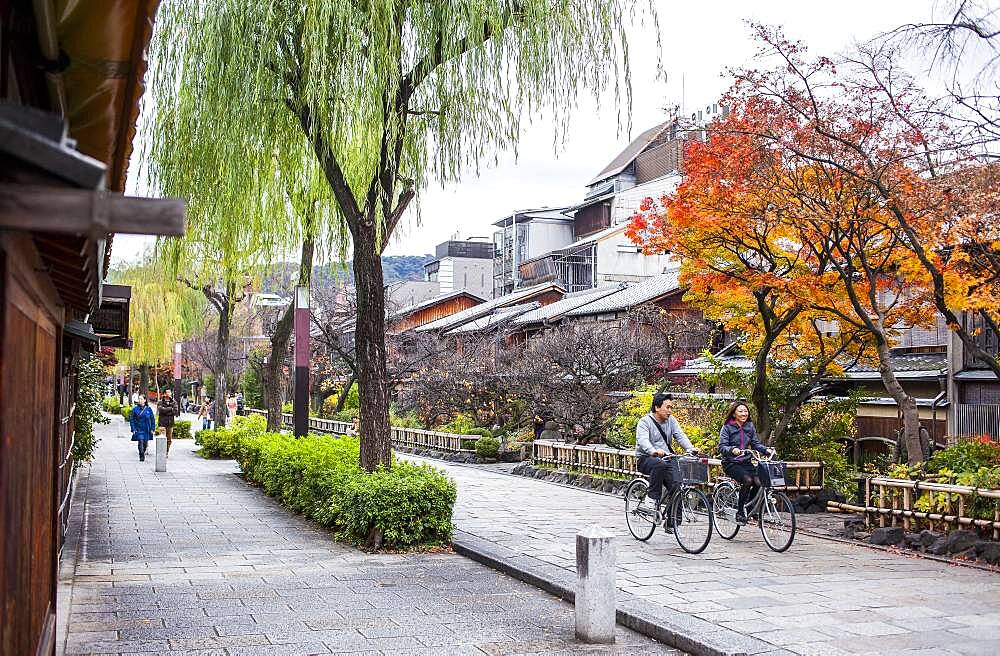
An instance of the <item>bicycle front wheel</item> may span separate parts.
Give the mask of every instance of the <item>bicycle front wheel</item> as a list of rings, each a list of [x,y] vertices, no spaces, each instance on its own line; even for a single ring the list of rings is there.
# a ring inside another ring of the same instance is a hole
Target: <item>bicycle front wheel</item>
[[[760,516],[760,526],[763,537],[769,548],[776,552],[783,552],[790,547],[794,539],[796,524],[794,505],[784,493],[771,491],[766,491],[761,505]]]
[[[734,539],[741,526],[736,522],[736,515],[738,511],[739,493],[734,484],[727,482],[723,482],[718,485],[713,493],[713,507],[715,527],[719,535],[726,540]]]
[[[713,530],[713,514],[708,497],[698,489],[690,488],[678,491],[673,497],[671,505],[671,516],[674,527],[674,533],[678,543],[684,551],[694,554],[701,553],[708,546]]]
[[[636,540],[645,541],[651,537],[656,527],[656,512],[640,508],[639,504],[646,496],[648,488],[647,482],[642,479],[635,479],[625,489],[625,512],[626,522],[631,533]]]

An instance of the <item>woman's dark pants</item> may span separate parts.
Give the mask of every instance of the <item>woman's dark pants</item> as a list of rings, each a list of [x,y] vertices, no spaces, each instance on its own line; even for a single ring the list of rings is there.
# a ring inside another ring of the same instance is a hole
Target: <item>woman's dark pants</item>
[[[749,463],[744,463],[732,461],[723,461],[723,469],[727,476],[733,479],[740,484],[738,512],[743,513],[747,502],[750,500],[760,484],[760,479],[754,467]]]
[[[144,459],[145,454],[147,449],[148,441],[144,439],[140,439],[136,442],[138,442],[138,451],[140,459]]]

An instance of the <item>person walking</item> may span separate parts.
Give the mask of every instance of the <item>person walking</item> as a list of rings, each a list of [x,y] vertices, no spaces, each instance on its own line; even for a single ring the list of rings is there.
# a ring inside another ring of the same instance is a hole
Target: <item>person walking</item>
[[[173,397],[170,389],[166,389],[158,401],[157,406],[158,424],[163,427],[166,438],[167,454],[168,456],[172,442],[172,436],[175,423],[175,419],[179,413],[178,407]]]
[[[237,403],[235,395],[234,396],[231,392],[226,399],[227,419],[231,419],[236,413],[237,407]]]
[[[136,403],[132,410],[130,417],[130,425],[132,433],[131,441],[137,441],[138,445],[139,461],[144,461],[149,439],[152,439],[155,428],[155,418],[152,409],[148,406],[145,396],[141,394],[137,396]]]
[[[202,402],[199,410],[198,417],[201,421],[202,425],[202,430],[209,430],[211,427],[211,412],[209,398],[205,397]]]

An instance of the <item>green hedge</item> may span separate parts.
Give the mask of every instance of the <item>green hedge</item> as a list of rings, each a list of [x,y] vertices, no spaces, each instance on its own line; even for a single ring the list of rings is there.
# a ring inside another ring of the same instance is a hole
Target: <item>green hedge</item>
[[[173,439],[191,439],[192,435],[191,431],[192,423],[191,421],[183,420],[176,420],[174,426],[173,435]]]
[[[483,458],[497,458],[499,454],[499,449],[500,443],[498,439],[490,436],[485,436],[478,439],[475,446],[476,454]]]
[[[241,439],[261,434],[266,430],[266,421],[262,415],[234,416],[229,426],[217,429],[198,431],[197,442],[201,447],[199,455],[206,458],[219,458],[230,459],[237,458]]]
[[[450,541],[452,532],[452,511],[456,496],[455,484],[440,471],[426,465],[396,462],[390,470],[382,470],[369,474],[359,467],[359,439],[351,437],[335,439],[324,436],[308,436],[297,440],[287,435],[264,433],[241,438],[237,458],[247,479],[262,486],[265,492],[291,509],[335,530],[338,538],[357,544],[364,543],[373,528],[380,529],[383,547],[402,548]]]
[[[122,407],[118,398],[113,396],[103,397],[102,404],[103,410],[108,413],[114,415],[120,414]]]

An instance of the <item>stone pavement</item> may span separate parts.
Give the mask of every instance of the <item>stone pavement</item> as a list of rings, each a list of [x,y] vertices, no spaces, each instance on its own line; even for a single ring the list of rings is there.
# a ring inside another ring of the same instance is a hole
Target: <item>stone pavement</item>
[[[615,647],[590,647],[573,640],[573,607],[544,592],[455,554],[369,555],[335,542],[328,532],[288,512],[238,477],[235,462],[198,459],[191,441],[174,441],[167,473],[155,474],[153,456],[141,464],[121,418],[97,429],[102,441],[94,464],[81,472],[72,515],[63,568],[67,580],[60,590],[60,608],[69,608],[66,654],[162,653],[213,656],[349,653],[403,656],[422,654],[681,654],[622,627]]]
[[[575,567],[574,535],[580,528],[596,522],[622,536],[617,544],[620,599],[660,617],[675,623],[693,616],[714,625],[748,634],[788,653],[827,655],[855,654],[947,656],[1000,653],[1000,576],[994,573],[880,551],[800,534],[789,551],[780,555],[769,551],[756,527],[745,527],[731,544],[715,536],[706,551],[699,555],[684,554],[673,537],[659,531],[645,544],[632,539],[625,524],[622,499],[569,487],[434,461],[457,481],[459,493],[455,513],[457,549],[463,544],[522,566],[537,577],[571,581]]]

